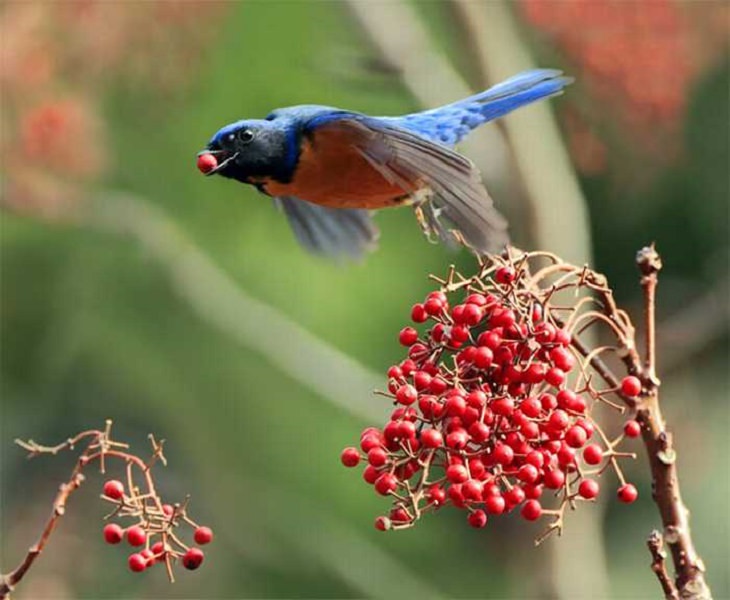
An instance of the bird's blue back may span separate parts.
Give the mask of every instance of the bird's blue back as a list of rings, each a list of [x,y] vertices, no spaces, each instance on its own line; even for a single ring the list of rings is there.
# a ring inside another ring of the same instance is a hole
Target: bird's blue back
[[[306,122],[312,129],[343,116],[360,118],[372,125],[392,126],[408,130],[432,141],[449,146],[455,145],[472,130],[485,123],[500,117],[522,106],[559,93],[573,79],[562,76],[560,71],[552,69],[534,69],[519,74],[480,93],[459,101],[433,109],[396,117],[372,117],[331,107],[316,105],[300,105],[275,110],[266,118],[283,123]]]

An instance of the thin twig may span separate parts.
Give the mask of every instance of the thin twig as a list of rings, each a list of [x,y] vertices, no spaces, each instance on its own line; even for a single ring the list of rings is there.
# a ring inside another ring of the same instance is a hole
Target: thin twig
[[[659,272],[662,266],[660,258],[653,245],[639,251],[635,260],[641,274],[641,283],[644,293],[644,313],[646,321],[646,354],[643,367],[637,361],[632,366],[642,382],[643,391],[638,403],[636,419],[641,425],[643,440],[648,453],[652,477],[653,498],[659,509],[664,529],[663,540],[669,545],[675,573],[675,584],[680,597],[684,599],[702,600],[711,599],[711,591],[704,577],[705,567],[694,546],[689,526],[688,511],[681,498],[676,463],[676,454],[659,405],[659,381],[656,376],[655,335],[655,298]]]
[[[647,540],[647,545],[652,556],[652,560],[651,569],[656,575],[664,592],[665,600],[679,600],[677,588],[667,572],[665,562],[666,554],[663,548],[663,540],[660,532],[653,529]]]

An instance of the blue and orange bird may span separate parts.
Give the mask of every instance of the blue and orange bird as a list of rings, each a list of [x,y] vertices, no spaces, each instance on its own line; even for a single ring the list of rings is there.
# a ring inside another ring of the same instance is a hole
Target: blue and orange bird
[[[500,251],[508,241],[506,221],[496,210],[474,164],[452,148],[472,130],[529,103],[558,94],[571,80],[555,69],[538,69],[523,72],[474,96],[438,108],[397,117],[375,117],[336,108],[314,105],[302,105],[274,110],[264,119],[241,120],[221,128],[198,156],[198,168],[207,175],[217,174],[251,185],[272,198],[285,213],[299,242],[308,250],[324,255],[357,257],[376,246],[378,232],[371,219],[374,210],[411,204],[426,235],[435,234],[444,241],[453,241],[455,229],[459,238],[479,254]]]

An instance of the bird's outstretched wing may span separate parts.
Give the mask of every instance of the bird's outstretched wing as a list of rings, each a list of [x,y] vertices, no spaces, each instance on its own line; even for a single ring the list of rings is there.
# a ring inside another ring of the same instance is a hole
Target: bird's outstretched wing
[[[275,202],[285,213],[297,239],[306,249],[313,253],[338,258],[344,255],[354,259],[360,258],[363,254],[376,248],[379,233],[372,221],[370,211],[362,209],[328,208],[293,197],[277,197]]]
[[[477,169],[469,159],[443,145],[426,139],[413,132],[394,126],[389,122],[357,114],[323,115],[312,120],[305,131],[316,129],[317,143],[325,143],[328,133],[336,134],[338,140],[347,139],[382,176],[416,198],[421,197],[424,190],[431,195],[428,204],[423,204],[421,214],[430,229],[446,242],[454,242],[449,227],[455,228],[467,244],[479,253],[500,252],[508,241],[506,220],[495,208]]]

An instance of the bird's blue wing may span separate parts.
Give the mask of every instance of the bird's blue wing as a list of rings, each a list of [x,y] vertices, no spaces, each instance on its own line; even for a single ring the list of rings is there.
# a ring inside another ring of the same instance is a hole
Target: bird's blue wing
[[[323,140],[331,132],[340,140],[345,138],[385,179],[401,188],[407,194],[412,194],[420,207],[426,226],[445,241],[454,241],[447,225],[454,226],[467,244],[480,253],[500,251],[508,241],[506,221],[496,210],[475,166],[465,157],[438,143],[396,126],[387,120],[350,113],[337,115],[321,115],[306,127],[317,127],[317,140]],[[428,196],[427,201],[420,201],[420,195],[425,191]]]
[[[397,126],[410,130],[434,141],[449,145],[455,145],[473,129],[487,122],[505,115],[522,106],[560,93],[565,86],[572,82],[572,78],[563,76],[562,71],[551,69],[534,69],[516,75],[478,94],[451,104],[429,110],[400,117],[385,118]]]
[[[336,258],[344,255],[354,259],[360,258],[363,254],[376,248],[379,234],[372,221],[370,211],[361,209],[329,208],[318,205],[293,197],[277,197],[274,201],[285,213],[298,241],[310,252]]]

